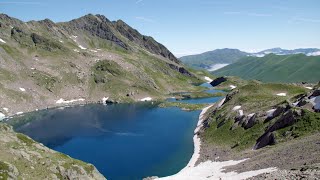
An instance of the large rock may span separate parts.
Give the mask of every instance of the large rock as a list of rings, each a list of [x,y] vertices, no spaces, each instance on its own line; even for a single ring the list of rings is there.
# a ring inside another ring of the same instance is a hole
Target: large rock
[[[227,81],[227,78],[223,77],[219,77],[215,79],[211,82],[210,83],[213,87],[217,86],[226,81]]]
[[[251,115],[246,117],[246,122],[245,120],[242,124],[242,126],[244,129],[248,129],[254,126],[257,120],[256,116],[257,118],[257,115],[255,114],[251,114]]]
[[[192,74],[187,70],[183,67],[181,66],[179,66],[169,63],[166,64],[172,69],[186,76],[193,77],[195,76]]]
[[[258,139],[254,147],[255,150],[258,149],[262,148],[268,145],[274,145],[276,143],[275,136],[272,132],[268,132],[266,133],[259,138]]]

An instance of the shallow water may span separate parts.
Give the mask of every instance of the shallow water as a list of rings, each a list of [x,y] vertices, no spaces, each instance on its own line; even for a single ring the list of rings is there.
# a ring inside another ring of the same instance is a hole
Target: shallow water
[[[177,100],[174,98],[170,98],[166,101],[173,102],[190,103],[193,104],[207,104],[211,103],[216,102],[222,99],[222,97],[211,97],[209,98],[204,98],[188,99]],[[205,92],[215,94],[213,93],[218,93],[223,92],[225,91],[215,89],[208,83],[204,83],[199,86],[210,88],[210,89],[203,91]],[[179,93],[182,94],[186,94],[184,93]]]

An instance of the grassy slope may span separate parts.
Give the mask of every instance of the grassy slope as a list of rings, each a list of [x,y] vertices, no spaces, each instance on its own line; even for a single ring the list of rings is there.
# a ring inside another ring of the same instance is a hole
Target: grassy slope
[[[211,51],[196,55],[185,56],[180,58],[181,61],[185,64],[191,67],[196,68],[202,68],[209,67],[214,64],[228,64],[233,63],[237,61],[241,58],[246,56],[246,53],[235,49],[219,49],[217,50]]]
[[[239,93],[237,94],[220,109],[215,113],[210,115],[210,127],[206,129],[203,135],[206,142],[224,147],[228,149],[241,150],[249,149],[253,148],[257,138],[263,134],[266,128],[277,120],[277,118],[264,124],[264,118],[263,114],[267,111],[280,104],[285,104],[287,100],[291,99],[297,95],[306,93],[307,89],[298,86],[282,84],[262,84],[251,82],[244,86],[239,88]],[[294,136],[288,136],[290,137],[283,136],[284,132],[291,131],[292,134],[298,134],[298,137],[313,134],[311,133],[319,132],[320,128],[320,114],[304,110],[304,115],[300,118],[297,121],[294,125],[281,129],[276,132],[278,137],[279,142],[292,138]],[[242,106],[241,108],[246,115],[253,113],[257,113],[262,116],[258,116],[259,123],[255,124],[252,128],[246,129],[238,127],[233,130],[229,129],[234,125],[234,119],[238,114],[238,112],[232,110],[233,107],[238,105]],[[282,92],[287,93],[287,97],[276,96],[276,94]]]
[[[200,88],[193,85],[203,82],[202,72],[198,75],[191,77],[169,67],[168,63],[181,67],[183,66],[176,63],[169,59],[156,55],[152,54],[145,49],[127,39],[114,29],[110,29],[113,33],[130,47],[130,50],[126,50],[108,40],[102,39],[80,29],[69,31],[62,30],[58,32],[53,29],[61,27],[58,23],[55,28],[47,28],[47,26],[38,22],[32,22],[24,23],[17,20],[16,24],[11,24],[4,19],[0,19],[5,26],[1,27],[0,37],[8,43],[0,43],[0,58],[5,61],[0,66],[0,88],[1,96],[4,101],[0,101],[0,112],[7,115],[11,115],[21,111],[25,112],[43,108],[55,106],[58,99],[63,98],[67,100],[74,99],[83,98],[90,102],[97,102],[103,97],[109,97],[114,100],[122,102],[131,102],[149,96],[155,99],[163,99],[173,92],[198,91]],[[23,31],[21,34],[11,35],[11,25]],[[37,38],[39,43],[35,45],[32,41],[31,36],[34,32],[38,34]],[[19,91],[19,87],[23,87],[27,89],[26,93]],[[83,50],[78,47],[79,43],[89,49]],[[103,65],[105,66],[99,71],[96,66]],[[9,112],[2,110],[3,106],[9,108]],[[77,42],[74,41],[73,34],[78,36]]]
[[[264,82],[318,82],[320,79],[320,70],[319,72],[320,64],[320,56],[307,56],[300,54],[297,55],[279,56],[272,54],[266,56],[261,58],[255,57],[247,57],[235,63],[223,68],[212,73],[216,75],[238,76],[245,79],[255,79],[260,80]]]
[[[0,177],[7,179],[14,179],[22,177],[26,179],[34,179],[35,177],[39,179],[52,179],[56,178],[61,179],[77,178],[84,179],[104,179],[102,175],[98,173],[94,166],[72,158],[66,155],[51,150],[36,142],[24,135],[19,133],[15,133],[9,125],[0,123],[0,134],[2,138],[0,140]]]

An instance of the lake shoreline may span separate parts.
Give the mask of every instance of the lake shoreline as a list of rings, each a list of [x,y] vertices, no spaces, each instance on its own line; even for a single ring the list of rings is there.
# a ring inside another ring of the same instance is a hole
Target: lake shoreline
[[[229,166],[234,166],[242,163],[248,160],[248,159],[226,160],[224,161],[209,160],[205,161],[200,157],[204,155],[201,150],[202,142],[200,137],[199,132],[203,127],[203,122],[208,118],[204,115],[217,103],[219,103],[218,106],[225,100],[223,100],[212,104],[202,109],[201,114],[200,112],[197,125],[194,131],[194,135],[193,139],[194,143],[194,152],[188,164],[181,170],[177,173],[169,176],[158,178],[158,177],[150,179],[169,180],[181,180],[204,179],[245,179],[259,175],[265,173],[269,173],[277,171],[278,169],[274,167],[267,168],[263,169],[253,170],[238,173],[234,171],[230,172],[225,172],[225,168]]]

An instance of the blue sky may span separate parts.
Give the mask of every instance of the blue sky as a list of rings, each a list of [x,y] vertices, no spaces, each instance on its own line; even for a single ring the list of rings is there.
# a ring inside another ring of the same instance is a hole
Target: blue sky
[[[178,56],[198,53],[219,48],[236,48],[247,51],[253,51],[276,47],[286,48],[290,49],[304,47],[315,47],[320,48],[320,0],[267,0],[263,1],[257,0],[0,0],[0,12],[26,21],[31,20],[37,20],[48,18],[56,22],[67,21],[84,15],[89,13],[105,15],[108,19],[113,20],[122,19],[130,25],[138,30],[143,34],[152,36],[157,40],[169,48],[172,52]]]

